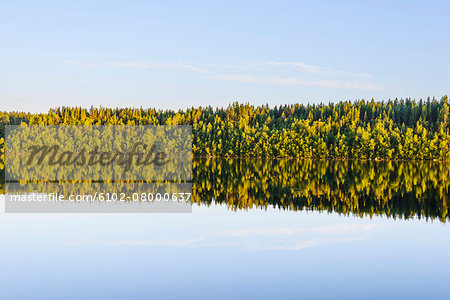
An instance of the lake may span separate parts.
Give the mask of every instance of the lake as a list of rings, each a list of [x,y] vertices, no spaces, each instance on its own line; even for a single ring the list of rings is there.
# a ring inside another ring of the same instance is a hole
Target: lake
[[[75,299],[84,298],[109,299],[122,298],[153,299],[228,299],[237,298],[254,299],[448,299],[448,283],[450,279],[450,252],[449,201],[450,173],[448,164],[440,162],[398,162],[394,161],[316,160],[206,159],[193,160],[193,213],[169,214],[19,214],[4,213],[0,214],[0,285],[3,299]]]

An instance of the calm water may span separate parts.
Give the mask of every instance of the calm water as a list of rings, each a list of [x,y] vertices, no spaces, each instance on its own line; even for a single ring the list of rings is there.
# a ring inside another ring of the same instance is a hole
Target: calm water
[[[83,298],[106,299],[124,298],[159,299],[228,299],[232,298],[297,299],[449,299],[450,265],[449,189],[450,179],[448,165],[440,163],[392,162],[262,160],[196,160],[194,164],[194,206],[191,214],[0,214],[0,285],[3,299],[76,299]]]

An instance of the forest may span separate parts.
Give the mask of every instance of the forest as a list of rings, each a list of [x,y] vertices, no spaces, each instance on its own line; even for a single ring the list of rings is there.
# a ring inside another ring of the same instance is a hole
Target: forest
[[[116,108],[94,107],[87,109],[79,107],[60,107],[51,109],[46,113],[35,114],[20,112],[0,112],[0,136],[4,137],[4,125],[36,124],[45,125],[192,125],[193,139],[193,156],[201,157],[307,158],[324,159],[373,159],[418,160],[447,160],[450,156],[450,125],[448,96],[444,96],[440,99],[430,98],[417,101],[409,98],[384,101],[365,100],[347,101],[325,104],[294,104],[269,107],[269,105],[255,106],[248,104],[232,103],[225,108],[201,107],[177,111],[171,110],[158,110],[151,108]],[[5,141],[0,138],[2,149]]]
[[[227,204],[231,209],[246,209],[257,207],[265,209],[269,206],[292,210],[316,210],[363,216],[383,215],[396,218],[407,218],[417,217],[447,222],[449,217],[448,188],[450,184],[447,163],[431,162],[435,160],[447,161],[450,156],[450,128],[448,96],[444,96],[440,100],[432,99],[422,100],[398,99],[381,102],[360,100],[326,104],[286,105],[273,107],[234,103],[225,108],[200,107],[177,111],[136,108],[101,108],[59,107],[42,114],[14,112],[0,112],[1,153],[0,170],[3,169],[5,125],[29,124],[34,125],[192,125],[193,139],[193,201],[201,205],[209,205],[214,202]],[[4,171],[0,177],[0,191],[3,192]],[[405,164],[399,160],[414,160]]]

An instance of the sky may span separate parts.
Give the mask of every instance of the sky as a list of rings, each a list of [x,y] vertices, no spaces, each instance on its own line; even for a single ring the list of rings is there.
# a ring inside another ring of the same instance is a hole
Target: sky
[[[342,100],[412,98],[441,97],[449,93],[450,79],[450,1],[176,1],[0,1],[0,111],[46,112],[51,108],[60,106],[153,107],[160,109],[182,109],[200,106],[226,107],[234,101],[274,105],[298,103],[338,102]]]

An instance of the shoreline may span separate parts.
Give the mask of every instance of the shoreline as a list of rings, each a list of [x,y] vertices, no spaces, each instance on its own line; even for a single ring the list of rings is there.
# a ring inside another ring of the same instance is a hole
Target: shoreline
[[[411,162],[415,161],[432,162],[450,162],[450,159],[398,159],[376,158],[316,158],[294,157],[266,157],[244,156],[192,156],[193,159],[205,158],[212,159],[212,158],[217,159],[250,159],[273,160],[319,160],[342,161],[373,161],[377,162],[388,161]]]

